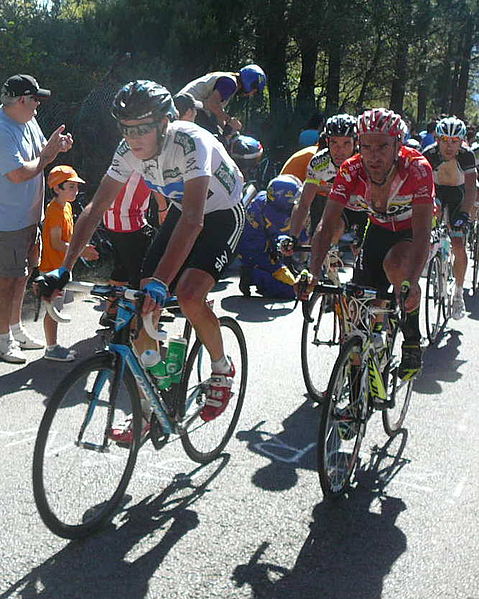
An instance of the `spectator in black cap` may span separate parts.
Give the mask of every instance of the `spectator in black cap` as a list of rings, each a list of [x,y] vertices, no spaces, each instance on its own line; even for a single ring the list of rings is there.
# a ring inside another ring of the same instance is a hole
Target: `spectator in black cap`
[[[21,312],[27,279],[33,267],[39,264],[39,238],[38,227],[43,216],[44,182],[43,170],[61,152],[66,152],[71,148],[73,141],[70,134],[63,134],[65,126],[61,126],[46,140],[35,118],[39,103],[50,96],[50,90],[41,88],[32,75],[18,74],[9,78],[0,89],[0,245],[2,249],[0,253],[0,359],[14,363],[26,363],[22,349],[41,349],[43,344],[29,336],[21,324]]]
[[[179,114],[179,119],[192,122],[195,122],[198,110],[203,108],[203,104],[195,99],[191,94],[186,92],[177,94],[173,99]]]

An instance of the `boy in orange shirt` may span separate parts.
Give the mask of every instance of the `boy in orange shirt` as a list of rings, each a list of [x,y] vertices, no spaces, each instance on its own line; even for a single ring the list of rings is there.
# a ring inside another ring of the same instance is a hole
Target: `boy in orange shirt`
[[[79,183],[85,183],[71,166],[61,165],[55,167],[50,171],[47,181],[48,186],[52,189],[53,197],[47,207],[42,230],[42,254],[40,266],[40,271],[44,273],[59,268],[62,264],[73,233],[73,217],[71,204],[77,197]],[[51,318],[47,312],[44,318],[44,328],[47,347],[44,355],[46,359],[58,361],[70,361],[75,359],[75,351],[61,346],[57,344],[57,333],[58,323]],[[82,255],[89,260],[94,260],[98,258],[98,254],[92,245],[87,245]],[[55,300],[55,306],[59,311],[63,307],[64,293]]]

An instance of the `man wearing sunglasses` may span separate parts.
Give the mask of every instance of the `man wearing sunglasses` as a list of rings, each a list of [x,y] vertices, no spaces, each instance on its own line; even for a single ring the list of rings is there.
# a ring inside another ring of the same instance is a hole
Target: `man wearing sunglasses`
[[[451,235],[452,250],[454,257],[454,265],[455,289],[452,305],[452,318],[457,320],[463,318],[465,314],[465,307],[463,295],[463,287],[468,260],[465,245],[466,235],[474,205],[476,194],[476,173],[474,153],[468,148],[464,142],[466,135],[466,127],[464,122],[454,116],[441,119],[436,126],[436,142],[424,150],[423,154],[432,166],[436,192],[436,196],[440,201],[443,211],[447,209],[449,224],[452,230]]]
[[[207,392],[207,402],[200,415],[206,421],[217,417],[224,411],[230,398],[234,366],[225,353],[218,320],[206,302],[206,297],[232,258],[244,225],[244,211],[241,201],[243,179],[240,171],[217,138],[194,123],[176,120],[177,112],[168,89],[152,81],[133,81],[121,88],[113,101],[112,113],[124,138],[119,144],[110,166],[91,202],[78,220],[63,267],[59,272],[47,275],[51,288],[61,287],[60,277],[65,278],[105,212],[133,172],[139,172],[151,189],[164,195],[171,203],[168,214],[144,261],[141,286],[148,294],[144,302],[143,313],[154,311],[163,306],[170,291],[175,291],[182,310],[207,348],[211,358],[212,372]],[[127,443],[133,438],[130,430],[112,429],[112,439]],[[137,349],[141,352],[147,347],[138,339]],[[149,427],[146,417],[144,431]]]
[[[22,350],[43,348],[43,344],[29,336],[21,324],[21,312],[27,279],[32,269],[39,264],[39,235],[38,226],[43,216],[44,184],[43,168],[55,159],[59,152],[69,151],[73,143],[70,134],[63,135],[64,128],[63,124],[46,140],[35,118],[40,102],[50,96],[50,90],[40,88],[36,80],[30,75],[18,74],[9,78],[0,89],[0,302],[0,359],[13,363],[26,363]]]

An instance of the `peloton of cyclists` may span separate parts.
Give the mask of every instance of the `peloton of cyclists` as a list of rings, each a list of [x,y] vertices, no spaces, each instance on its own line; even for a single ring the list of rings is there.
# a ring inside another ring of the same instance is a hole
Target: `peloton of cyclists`
[[[466,127],[463,121],[453,115],[442,119],[436,124],[436,142],[423,150],[423,154],[432,166],[437,197],[443,209],[447,208],[450,227],[453,231],[451,240],[454,259],[453,267],[455,280],[455,288],[452,305],[452,319],[461,319],[465,314],[465,307],[463,295],[463,287],[468,260],[465,246],[466,234],[474,208],[476,197],[476,168],[474,152],[466,146],[464,142],[466,137]]]
[[[327,142],[327,147],[317,152],[311,160],[308,166],[306,178],[300,200],[293,210],[291,221],[291,236],[297,237],[302,229],[309,213],[311,221],[311,234],[313,234],[322,216],[328,195],[331,191],[333,182],[342,163],[356,152],[357,136],[357,119],[349,114],[338,114],[328,119],[324,130]],[[361,237],[368,219],[365,213],[346,209],[333,237],[333,244],[337,243],[344,230],[357,225]]]
[[[419,279],[429,253],[434,187],[432,169],[427,160],[416,151],[403,145],[406,125],[400,116],[384,108],[366,110],[358,119],[359,153],[346,160],[341,166],[330,192],[322,218],[314,234],[312,242],[311,281],[308,293],[320,279],[322,265],[341,220],[344,209],[366,211],[370,220],[359,256],[354,269],[353,280],[357,284],[385,290],[392,284],[397,295],[403,281],[408,280],[410,284],[410,292],[406,301],[406,316],[403,332],[404,337],[399,375],[402,379],[410,379],[418,373],[422,365],[422,350],[420,344],[419,316],[420,294]]]
[[[80,253],[104,214],[132,173],[139,172],[150,188],[161,193],[172,202],[163,226],[147,252],[143,266],[141,288],[147,292],[142,313],[157,312],[163,306],[171,290],[175,289],[181,309],[191,323],[210,354],[212,370],[207,393],[207,402],[200,415],[206,422],[218,416],[225,410],[231,395],[230,389],[235,372],[234,366],[226,355],[218,320],[206,302],[206,297],[231,259],[244,225],[244,211],[241,201],[243,178],[238,168],[221,143],[212,135],[194,123],[176,120],[177,113],[169,91],[154,81],[132,81],[120,89],[113,101],[112,113],[123,136],[110,165],[93,198],[77,222],[71,244],[62,268],[45,276],[52,291],[64,285]],[[112,430],[112,439],[123,442],[131,441],[131,431],[126,427]],[[143,347],[137,348],[141,352],[148,344],[144,337]],[[147,431],[148,424],[145,419],[143,432]]]

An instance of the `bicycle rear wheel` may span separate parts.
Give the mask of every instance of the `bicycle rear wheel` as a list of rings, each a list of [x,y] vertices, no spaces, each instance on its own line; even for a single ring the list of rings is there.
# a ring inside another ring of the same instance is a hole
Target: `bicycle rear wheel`
[[[414,382],[414,378],[406,381],[398,378],[398,371],[401,358],[402,335],[397,323],[395,323],[395,328],[392,332],[392,338],[390,344],[390,352],[388,362],[383,373],[384,380],[387,388],[387,398],[391,406],[382,412],[382,419],[384,429],[387,435],[393,436],[402,428],[409,406]]]
[[[180,391],[180,396],[183,403],[182,411],[185,415],[185,430],[181,435],[181,440],[185,451],[192,460],[201,463],[207,463],[217,458],[221,453],[232,436],[238,421],[243,404],[247,381],[248,368],[246,343],[242,330],[235,320],[227,316],[223,316],[219,319],[225,352],[232,360],[236,372],[231,390],[232,396],[225,411],[212,421],[205,422],[201,419],[200,412],[205,403],[205,381],[211,376],[211,363],[209,355],[205,348],[198,339],[194,343],[185,365]]]
[[[313,322],[303,321],[301,340],[301,363],[303,376],[307,391],[313,400],[321,402],[327,383],[327,374],[331,370],[340,340],[340,322],[335,309],[336,296],[314,293],[309,302],[309,311]]]
[[[320,419],[317,450],[319,478],[324,497],[337,497],[347,489],[355,468],[362,440],[365,434],[368,408],[368,387],[367,366],[362,359],[362,342],[360,336],[354,336],[343,345],[333,368]]]
[[[432,257],[428,266],[425,297],[425,316],[427,336],[430,344],[434,344],[437,340],[440,332],[444,324],[444,296],[442,292],[443,284],[441,280],[442,272],[442,261],[439,255],[437,254]]]
[[[61,382],[50,399],[40,425],[34,449],[33,464],[33,488],[35,501],[43,522],[56,535],[71,539],[83,537],[102,527],[112,516],[122,499],[133,471],[138,451],[141,422],[141,410],[137,387],[129,371],[123,373],[111,354],[102,353],[87,359],[74,368]],[[124,419],[125,415],[132,415],[134,440],[130,446],[123,448],[108,440],[107,435],[115,419]]]

